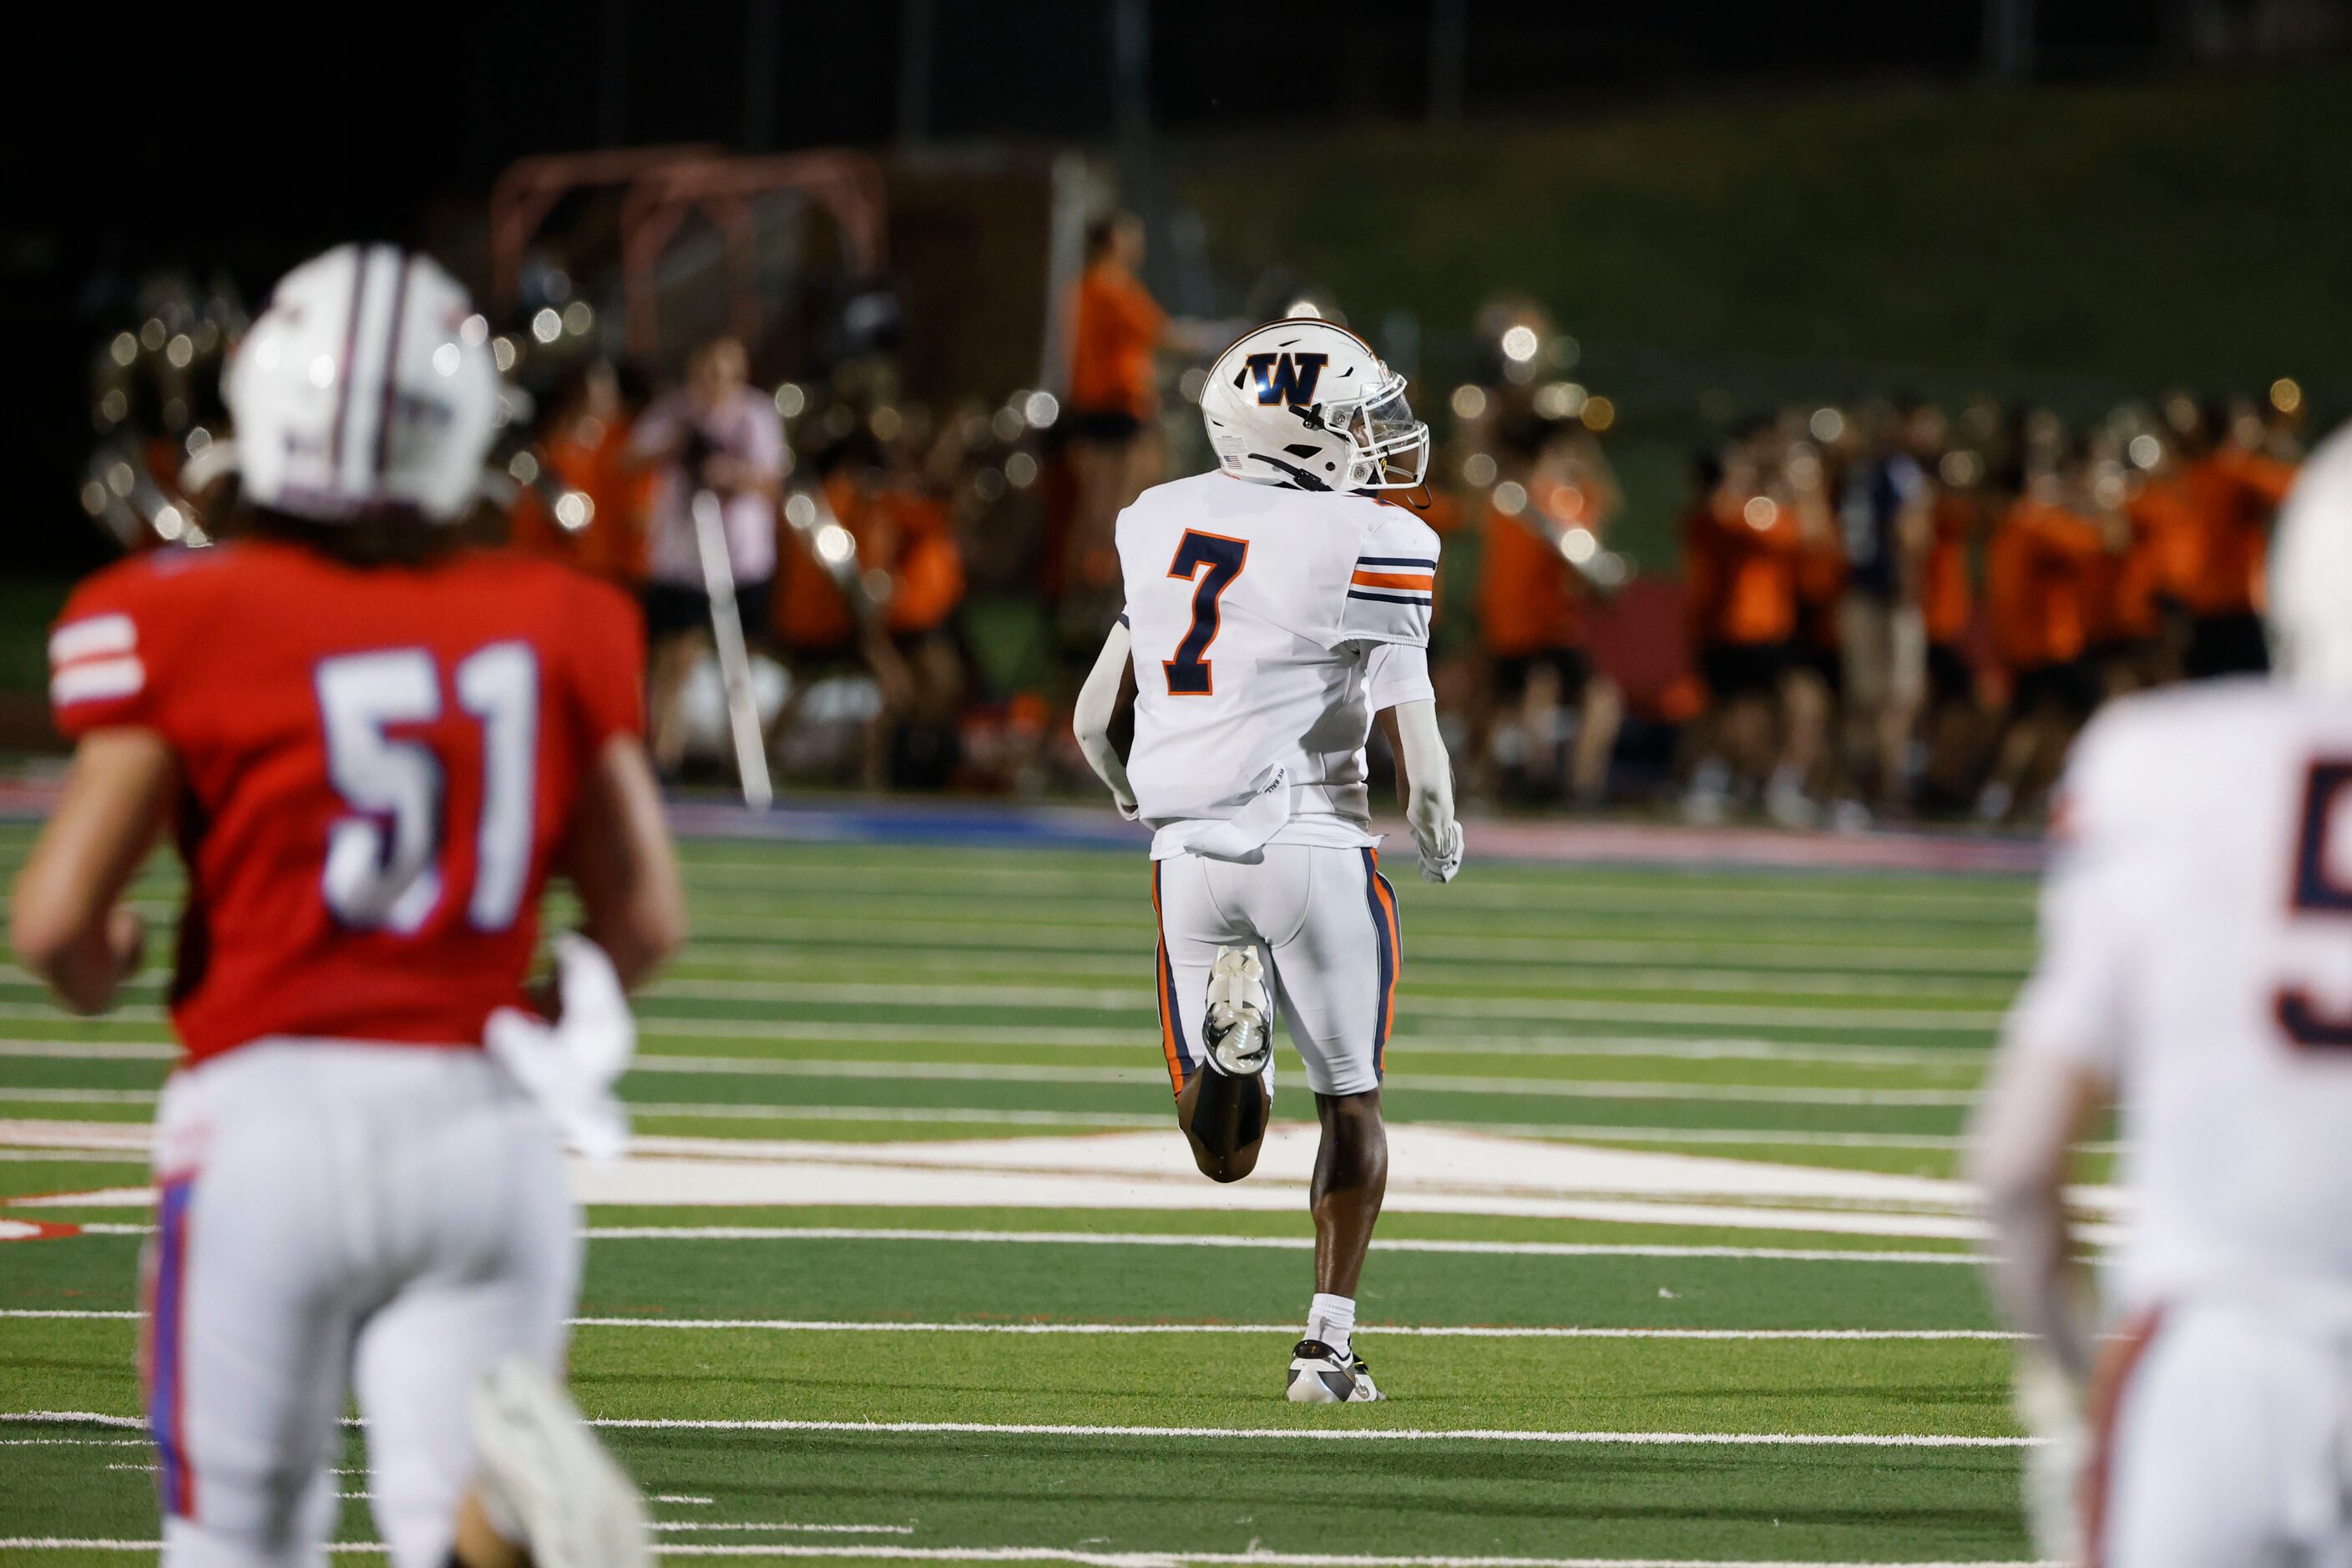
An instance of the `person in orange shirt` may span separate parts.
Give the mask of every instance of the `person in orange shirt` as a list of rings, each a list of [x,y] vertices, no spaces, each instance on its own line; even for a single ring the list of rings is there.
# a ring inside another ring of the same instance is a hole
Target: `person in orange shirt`
[[[1826,752],[1831,689],[1804,658],[1802,587],[1808,568],[1820,574],[1832,531],[1824,497],[1820,457],[1809,443],[1766,427],[1757,428],[1715,468],[1720,478],[1695,509],[1689,524],[1696,559],[1710,579],[1700,665],[1713,700],[1711,756],[1696,771],[1685,801],[1685,813],[1701,821],[1720,816],[1723,794],[1735,779],[1749,789],[1760,788],[1767,812],[1784,826],[1811,826],[1818,816],[1809,789]]]
[[[1973,484],[1976,453],[1962,452],[1958,462],[1942,464],[1944,483],[1938,487],[1930,509],[1930,542],[1924,565],[1923,612],[1927,641],[1927,682],[1931,711],[1953,703],[1974,703],[1974,671],[1965,648],[1976,609],[1968,558],[1979,526],[1980,498]]]
[[[826,455],[823,487],[828,509],[855,545],[851,562],[829,563],[799,529],[789,529],[776,589],[775,617],[786,651],[805,668],[855,654],[871,673],[882,698],[881,711],[869,733],[864,767],[869,783],[941,784],[953,759],[955,718],[964,686],[962,659],[951,621],[967,587],[963,561],[947,507],[923,487],[907,452],[894,447],[888,454],[862,436]]]
[[[645,577],[645,508],[650,478],[627,458],[632,424],[614,367],[601,359],[566,373],[549,395],[549,411],[533,454],[542,479],[521,489],[510,519],[510,543],[524,552],[550,556],[635,592]]]
[[[2084,658],[2098,611],[2095,596],[2100,580],[2128,541],[2120,514],[2101,514],[2094,504],[2085,460],[2076,450],[2063,469],[2035,474],[1997,526],[1988,553],[1988,597],[1995,647],[2011,677],[2009,721],[1991,774],[1979,800],[1979,815],[1989,820],[2011,819],[2033,804],[2055,775],[2068,742],[2104,695],[2095,672]]]
[[[1063,570],[1064,592],[1100,595],[1119,578],[1112,530],[1117,513],[1161,476],[1166,458],[1156,424],[1159,408],[1157,353],[1170,334],[1170,320],[1136,276],[1144,256],[1144,226],[1133,214],[1118,213],[1097,219],[1087,230],[1084,270],[1070,291],[1066,326],[1070,344],[1068,450],[1076,484]]]
[[[1533,797],[1548,800],[1559,793],[1559,752],[1570,710],[1577,714],[1567,782],[1578,804],[1596,805],[1605,795],[1608,767],[1622,719],[1622,698],[1614,683],[1596,670],[1586,649],[1585,601],[1591,588],[1575,563],[1598,558],[1600,532],[1617,493],[1598,448],[1566,423],[1528,416],[1512,421],[1499,433],[1498,479],[1486,499],[1481,527],[1479,625],[1489,664],[1493,720],[1483,758],[1518,765]]]
[[[1927,637],[1927,758],[1917,784],[1921,806],[1931,812],[1966,811],[1970,805],[1995,741],[1998,714],[1989,709],[1979,691],[1978,656],[1970,645],[1977,632],[1978,600],[1972,565],[1988,519],[1998,508],[1986,485],[1988,463],[1982,451],[1958,446],[1937,459],[1939,485],[1931,510],[1931,539],[1925,563],[1922,605]]]
[[[2268,668],[2268,645],[2259,611],[2270,523],[2294,481],[2295,468],[2261,450],[2263,433],[2259,419],[2241,420],[2226,410],[2208,410],[2195,435],[2201,447],[2183,468],[2182,487],[2197,519],[2193,573],[2179,586],[2192,620],[2184,669],[2190,679],[2259,672]]]
[[[2160,444],[2158,459],[2131,490],[2123,507],[2131,534],[2117,576],[2115,616],[2116,632],[2130,647],[2135,689],[2159,685],[2180,678],[2189,631],[2182,592],[2197,573],[2200,517],[2184,480],[2176,452],[2163,436],[2151,434]]]

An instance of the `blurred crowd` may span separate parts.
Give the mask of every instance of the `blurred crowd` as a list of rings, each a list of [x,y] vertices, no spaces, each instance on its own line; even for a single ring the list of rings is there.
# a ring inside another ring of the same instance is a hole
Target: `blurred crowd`
[[[1914,398],[1788,410],[1742,429],[1697,460],[1683,534],[1685,635],[1705,701],[1683,739],[1685,813],[1706,821],[1747,806],[1790,825],[1962,814],[2003,822],[2038,812],[2073,735],[2101,702],[2147,686],[2263,670],[2268,658],[2261,616],[2268,528],[2293,481],[2301,452],[2301,390],[2282,379],[2264,398],[2206,403],[2179,393],[2154,407],[2128,405],[2080,429],[2047,411],[1973,403],[1954,416]]]
[[[1699,822],[1750,816],[1794,826],[1938,816],[2014,821],[2038,813],[2070,737],[2101,701],[2140,687],[2262,668],[2262,575],[2268,526],[2296,470],[2305,410],[2292,381],[2233,402],[2177,395],[2073,426],[2048,411],[1976,403],[1950,411],[1908,397],[1786,408],[1733,427],[1696,455],[1680,529],[1679,574],[1634,575],[1609,539],[1625,501],[1608,454],[1617,408],[1571,378],[1580,349],[1528,301],[1497,300],[1475,324],[1480,360],[1457,385],[1412,389],[1440,440],[1425,491],[1404,495],[1445,539],[1433,673],[1465,792],[1501,806],[1585,808],[1665,801]],[[713,337],[662,387],[601,353],[585,304],[544,309],[495,344],[517,387],[502,484],[483,531],[624,584],[645,608],[652,749],[667,777],[730,776],[727,695],[713,642],[730,619],[753,656],[747,684],[773,763],[788,779],[835,784],[1036,793],[1088,780],[1066,732],[1066,704],[1120,607],[1113,520],[1140,489],[1200,463],[1184,403],[1236,324],[1171,320],[1141,284],[1142,228],[1119,214],[1095,222],[1057,328],[1069,362],[1059,388],[939,405],[904,395],[887,349],[841,357],[821,377],[761,383],[741,342]],[[210,378],[242,321],[232,300],[173,284],[141,302],[145,320],[100,350],[95,414],[101,437],[83,501],[129,544],[204,542],[208,449],[229,437]]]

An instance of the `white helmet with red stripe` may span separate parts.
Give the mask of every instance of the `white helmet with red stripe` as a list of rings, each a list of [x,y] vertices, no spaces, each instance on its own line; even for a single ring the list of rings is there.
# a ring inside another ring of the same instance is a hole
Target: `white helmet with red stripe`
[[[1307,489],[1349,491],[1412,489],[1423,483],[1429,454],[1428,426],[1414,418],[1404,395],[1405,379],[1390,370],[1361,338],[1329,322],[1312,318],[1279,320],[1252,330],[1225,350],[1209,370],[1200,400],[1208,435],[1224,472],[1257,482]]]
[[[309,519],[333,522],[387,510],[413,510],[433,521],[454,521],[472,509],[499,418],[499,378],[466,290],[432,258],[387,245],[350,245],[328,251],[287,273],[243,341],[224,379],[244,497],[254,504]]]

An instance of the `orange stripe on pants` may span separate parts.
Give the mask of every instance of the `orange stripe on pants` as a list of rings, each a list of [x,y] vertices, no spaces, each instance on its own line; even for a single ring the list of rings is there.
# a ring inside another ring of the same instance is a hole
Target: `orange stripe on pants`
[[[1163,1049],[1174,1092],[1181,1094],[1185,1077],[1183,1060],[1177,1038],[1181,1021],[1173,991],[1172,969],[1169,960],[1160,906],[1159,863],[1153,862],[1151,877],[1151,897],[1157,937],[1155,988],[1161,1025]]]

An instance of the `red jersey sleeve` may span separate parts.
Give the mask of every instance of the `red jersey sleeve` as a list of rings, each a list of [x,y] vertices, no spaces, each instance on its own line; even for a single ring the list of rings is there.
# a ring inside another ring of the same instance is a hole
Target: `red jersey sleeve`
[[[576,578],[576,603],[572,616],[570,696],[591,759],[614,736],[644,734],[645,635],[640,613],[633,601],[610,584],[583,576]]]
[[[185,607],[170,590],[182,555],[173,551],[125,561],[94,574],[76,589],[51,631],[47,645],[51,706],[58,730],[74,740],[99,729],[127,726],[164,731],[168,689],[184,633]]]

